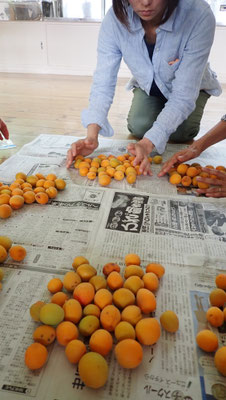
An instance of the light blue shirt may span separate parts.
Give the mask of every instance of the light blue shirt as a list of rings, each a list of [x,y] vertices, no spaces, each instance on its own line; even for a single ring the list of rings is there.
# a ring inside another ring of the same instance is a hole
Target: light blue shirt
[[[93,82],[90,95],[89,108],[82,111],[82,122],[85,127],[94,122],[102,128],[99,133],[105,136],[113,136],[113,130],[107,119],[108,112],[113,100],[121,58],[126,63],[133,76],[130,87],[139,87],[149,95],[153,79],[161,91],[168,100],[151,128],[145,133],[144,137],[148,138],[155,146],[159,154],[163,153],[169,137],[190,114],[195,108],[196,101],[200,90],[204,90],[211,95],[219,96],[221,92],[221,88],[215,74],[210,68],[207,62],[211,46],[213,42],[215,29],[215,18],[207,2],[203,0],[180,0],[178,5],[167,22],[158,27],[155,47],[151,63],[144,39],[145,32],[142,26],[140,19],[129,5],[128,10],[128,16],[130,31],[117,19],[112,8],[108,12],[101,25],[98,42],[98,53],[97,66],[93,78]],[[168,63],[180,59],[172,65]]]

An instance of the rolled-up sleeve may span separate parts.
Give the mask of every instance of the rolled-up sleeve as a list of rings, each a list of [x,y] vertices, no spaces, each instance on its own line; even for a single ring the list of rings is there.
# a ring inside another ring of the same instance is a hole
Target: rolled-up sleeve
[[[172,91],[163,109],[156,120],[151,129],[146,132],[145,137],[151,140],[160,154],[164,152],[166,144],[170,136],[188,117],[195,108],[197,98],[199,94],[202,79],[214,37],[215,27],[215,19],[212,11],[208,8],[206,8],[204,13],[197,19],[191,34],[187,41],[180,64],[176,72],[172,85]]]
[[[82,122],[84,127],[86,127],[92,123],[98,124],[101,128],[99,133],[105,136],[113,136],[113,130],[108,121],[107,116],[114,97],[118,71],[121,63],[122,55],[117,42],[117,35],[114,28],[114,18],[111,11],[107,14],[102,23],[101,26],[98,39],[97,58],[97,65],[94,73],[89,102],[89,108],[82,111]]]

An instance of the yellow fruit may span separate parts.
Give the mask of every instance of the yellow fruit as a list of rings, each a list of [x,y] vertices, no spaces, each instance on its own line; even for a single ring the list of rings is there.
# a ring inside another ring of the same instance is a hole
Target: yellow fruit
[[[167,331],[173,333],[171,332],[176,332],[179,328],[179,320],[177,316],[173,311],[169,310],[163,312],[160,317],[160,321],[163,328]]]
[[[0,247],[0,263],[3,263],[6,259],[8,255],[6,250],[5,247],[4,248],[1,244]]]
[[[5,236],[0,236],[0,245],[3,246],[6,250],[7,251],[9,250],[12,245],[12,241],[9,237]]]
[[[108,365],[106,361],[103,356],[102,357],[99,353],[93,352],[89,352],[82,356],[80,360],[79,359],[78,369],[80,377],[85,384],[87,386],[92,388],[97,389],[101,387],[106,383],[108,376]]]
[[[78,267],[83,264],[89,264],[89,262],[85,257],[81,256],[76,256],[78,257],[75,257],[73,261],[72,266],[76,271]]]
[[[49,303],[47,304],[46,304],[41,308],[39,317],[41,322],[44,324],[53,326],[57,325],[64,320],[64,310],[58,305],[53,303]]]
[[[117,341],[120,341],[126,339],[135,339],[136,336],[134,327],[128,322],[126,321],[122,321],[115,327],[115,331],[114,331]]]

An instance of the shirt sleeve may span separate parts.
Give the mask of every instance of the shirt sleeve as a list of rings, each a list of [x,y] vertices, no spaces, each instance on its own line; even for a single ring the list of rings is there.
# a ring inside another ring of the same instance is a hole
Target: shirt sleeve
[[[147,131],[144,136],[150,140],[155,146],[157,150],[161,154],[164,152],[166,144],[171,134],[181,125],[183,121],[187,119],[196,106],[196,101],[199,94],[202,78],[207,62],[211,47],[213,42],[215,29],[215,19],[213,14],[209,7],[205,11],[195,23],[194,28],[186,44],[183,55],[180,61],[180,65],[175,73],[175,77],[172,83],[172,91],[163,109],[154,123],[151,129]]]
[[[113,136],[113,130],[108,121],[107,116],[114,97],[118,71],[121,63],[122,55],[117,42],[116,24],[114,20],[113,10],[110,10],[105,17],[101,25],[98,39],[97,56],[97,65],[94,73],[92,86],[91,89],[88,109],[83,110],[82,115],[82,122],[84,127],[87,127],[89,124],[94,123],[98,124],[102,129],[98,132],[104,136]]]

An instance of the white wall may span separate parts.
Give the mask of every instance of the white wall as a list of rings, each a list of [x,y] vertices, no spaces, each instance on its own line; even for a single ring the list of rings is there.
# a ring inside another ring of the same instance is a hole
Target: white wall
[[[0,72],[37,73],[53,74],[92,75],[96,64],[96,51],[97,41],[100,23],[69,22],[23,21],[0,21]],[[218,77],[222,83],[226,83],[226,53],[222,47],[226,42],[226,27],[217,27],[215,38],[210,57],[211,66],[217,73]],[[119,77],[129,77],[130,73],[123,62],[119,72]]]

